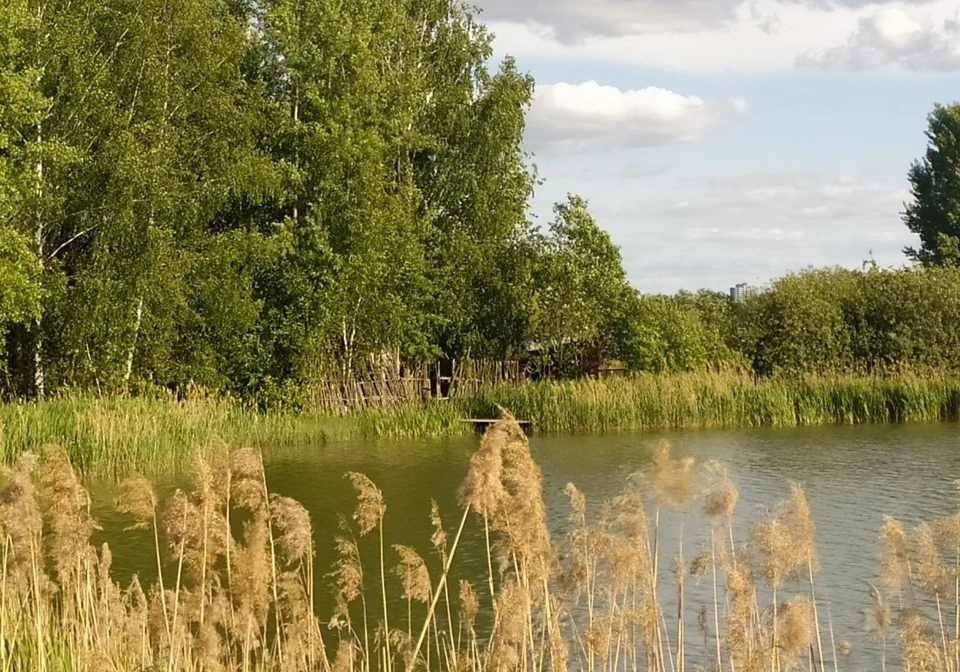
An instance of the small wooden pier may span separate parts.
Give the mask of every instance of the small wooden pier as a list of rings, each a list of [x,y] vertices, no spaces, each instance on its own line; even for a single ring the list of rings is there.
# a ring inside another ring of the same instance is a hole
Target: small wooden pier
[[[471,423],[477,431],[483,431],[489,426],[499,421],[496,419],[463,419],[462,422]],[[514,420],[525,432],[529,432],[534,425],[533,421],[525,420]]]

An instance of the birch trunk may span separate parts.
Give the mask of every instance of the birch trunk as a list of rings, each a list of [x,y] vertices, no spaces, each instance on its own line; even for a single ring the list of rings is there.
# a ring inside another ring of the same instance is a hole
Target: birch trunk
[[[42,209],[44,165],[41,152],[35,167],[36,179],[36,216],[35,239],[37,258],[41,273],[44,269],[44,229]],[[43,363],[42,349],[43,343],[41,318],[37,317],[35,324],[36,334],[33,353],[34,367],[34,390],[38,399],[43,399],[45,395],[45,377]],[[36,137],[38,149],[42,148],[42,122],[38,121],[36,129]],[[39,75],[36,80],[37,87],[41,84]]]
[[[128,350],[124,378],[124,384],[128,383],[132,374],[133,362],[140,329],[142,320],[143,304],[143,296],[141,295],[138,300],[135,315],[134,332],[132,342]]]

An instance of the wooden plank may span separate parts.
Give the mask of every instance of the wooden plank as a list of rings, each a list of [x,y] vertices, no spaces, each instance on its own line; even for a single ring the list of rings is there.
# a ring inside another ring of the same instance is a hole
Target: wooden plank
[[[493,424],[499,421],[495,419],[463,419],[460,421],[464,422],[476,424]],[[534,423],[530,421],[524,420],[514,420],[517,424],[522,426],[527,425],[533,425]]]

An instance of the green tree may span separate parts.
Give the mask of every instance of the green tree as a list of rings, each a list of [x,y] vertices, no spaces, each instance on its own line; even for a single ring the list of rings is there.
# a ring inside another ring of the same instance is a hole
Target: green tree
[[[612,348],[616,321],[628,288],[619,249],[612,241],[608,233],[601,229],[589,213],[587,201],[571,194],[567,201],[554,205],[555,218],[550,227],[549,236],[545,239],[536,280],[537,300],[534,327],[535,338],[556,352],[560,362],[564,363],[571,353],[575,359],[583,354],[585,346],[592,346],[603,353]]]
[[[920,249],[909,247],[904,252],[912,259],[927,264],[957,266],[960,262],[960,166],[960,104],[946,105],[936,105],[928,120],[928,129],[926,133],[929,143],[925,156],[913,164],[909,172],[913,202],[907,205],[903,216],[906,226],[921,239]]]

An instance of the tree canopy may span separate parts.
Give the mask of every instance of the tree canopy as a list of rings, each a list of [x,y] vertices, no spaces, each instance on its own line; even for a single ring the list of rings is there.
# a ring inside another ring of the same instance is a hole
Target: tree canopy
[[[527,212],[538,178],[522,143],[534,82],[510,59],[493,63],[490,33],[460,0],[6,0],[0,16],[0,394],[35,397],[63,387],[117,391],[136,385],[180,387],[190,383],[261,399],[360,374],[367,363],[388,359],[397,366],[438,360],[543,358],[551,375],[577,375],[614,356],[635,370],[664,371],[716,367],[750,367],[759,374],[905,365],[944,366],[960,360],[957,277],[948,269],[856,272],[824,269],[787,276],[742,305],[712,293],[643,296],[627,282],[619,250],[578,195],[556,205],[553,221],[541,230]],[[904,217],[924,245],[911,255],[929,264],[956,265],[960,256],[960,107],[937,107],[930,118],[929,150],[910,172],[915,198]]]
[[[928,129],[926,133],[929,143],[924,157],[913,164],[909,172],[909,178],[913,200],[905,209],[904,222],[912,232],[919,235],[921,242],[920,249],[908,248],[904,251],[910,258],[927,264],[960,266],[960,104],[942,105],[937,104],[928,119]]]

